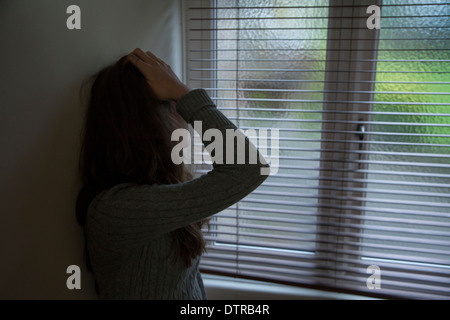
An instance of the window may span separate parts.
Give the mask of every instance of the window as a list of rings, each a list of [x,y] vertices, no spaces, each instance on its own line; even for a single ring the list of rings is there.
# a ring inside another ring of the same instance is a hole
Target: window
[[[201,271],[317,288],[395,298],[450,298],[450,81],[449,14],[450,2],[428,0],[332,0],[301,1],[297,0],[185,0],[186,38],[186,77],[191,87],[205,88],[221,110],[241,129],[279,129],[279,170],[254,192],[237,204],[214,217],[208,239],[208,253],[202,260]],[[378,5],[381,9],[381,29],[368,29],[367,24],[369,5]],[[370,284],[375,277],[381,280],[379,288]]]

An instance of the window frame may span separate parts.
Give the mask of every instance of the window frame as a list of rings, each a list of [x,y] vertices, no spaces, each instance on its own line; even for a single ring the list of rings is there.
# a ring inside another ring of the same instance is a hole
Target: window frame
[[[361,15],[361,7],[376,5],[381,6],[382,0],[338,0],[330,3],[324,96],[323,115],[324,120],[322,135],[321,170],[319,186],[318,227],[317,251],[319,260],[329,261],[330,270],[339,270],[349,262],[353,265],[357,262],[366,267],[367,262],[362,262],[361,255],[354,255],[360,250],[358,233],[362,234],[362,228],[355,232],[355,225],[361,224],[363,220],[355,218],[364,215],[364,202],[351,199],[364,199],[367,173],[361,173],[360,169],[366,169],[364,153],[358,151],[368,151],[369,145],[363,142],[367,139],[366,131],[370,131],[369,124],[371,120],[372,104],[357,102],[366,101],[373,101],[376,71],[379,30],[375,29],[369,31]],[[338,145],[340,152],[336,152],[336,141],[344,141]]]

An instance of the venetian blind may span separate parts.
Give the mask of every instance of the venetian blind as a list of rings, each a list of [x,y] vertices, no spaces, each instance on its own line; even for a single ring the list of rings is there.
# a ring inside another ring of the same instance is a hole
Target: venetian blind
[[[268,158],[277,159],[277,172],[269,177],[263,185],[242,201],[215,216],[211,222],[211,229],[205,236],[209,243],[208,252],[202,259],[201,267],[203,272],[385,297],[406,298],[450,298],[450,42],[449,3],[445,1],[407,0],[362,1],[344,0],[185,0],[185,38],[187,79],[190,86],[205,88],[221,110],[242,130],[253,129],[256,133],[278,129],[278,144],[268,145]],[[381,8],[381,29],[369,29],[367,20],[375,12],[366,10],[371,4]]]

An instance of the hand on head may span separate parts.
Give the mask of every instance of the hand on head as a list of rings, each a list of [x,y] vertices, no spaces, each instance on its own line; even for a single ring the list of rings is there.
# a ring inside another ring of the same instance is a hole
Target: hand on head
[[[127,60],[133,64],[142,74],[146,79],[148,83],[160,100],[172,100],[177,101],[190,90],[177,76],[173,71],[170,66],[150,52],[149,51],[145,52],[140,49],[136,49],[128,55]]]

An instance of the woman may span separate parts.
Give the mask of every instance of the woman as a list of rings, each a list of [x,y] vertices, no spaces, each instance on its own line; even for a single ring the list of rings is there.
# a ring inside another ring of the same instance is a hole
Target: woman
[[[195,121],[202,121],[203,130],[214,128],[220,130],[225,138],[225,129],[237,129],[223,114],[218,111],[203,89],[191,90],[177,78],[169,66],[151,53],[137,49],[113,65],[102,70],[96,77],[91,90],[90,102],[86,117],[83,145],[80,161],[83,186],[77,201],[77,216],[85,231],[89,264],[94,275],[99,295],[101,299],[206,299],[199,267],[199,258],[206,248],[201,229],[209,217],[236,203],[260,185],[266,179],[259,171],[268,165],[258,160],[258,164],[249,164],[248,155],[244,164],[213,164],[213,171],[194,180],[183,165],[175,165],[171,159],[171,152],[174,144],[171,140],[172,131]],[[248,139],[245,139],[246,150],[250,147]],[[227,159],[225,147],[222,159]]]

